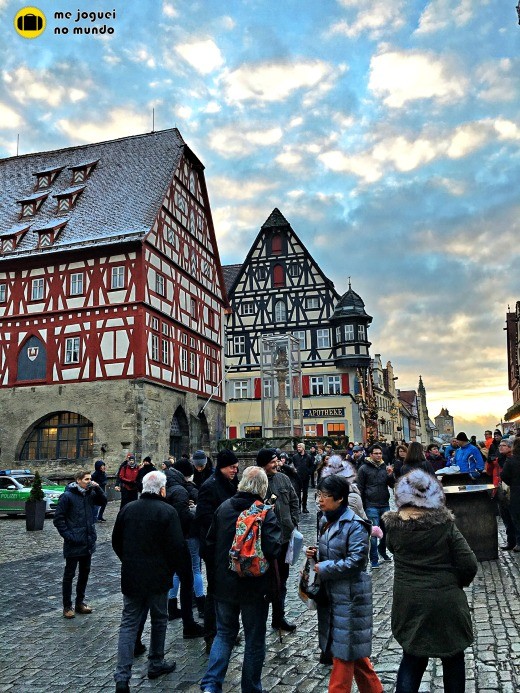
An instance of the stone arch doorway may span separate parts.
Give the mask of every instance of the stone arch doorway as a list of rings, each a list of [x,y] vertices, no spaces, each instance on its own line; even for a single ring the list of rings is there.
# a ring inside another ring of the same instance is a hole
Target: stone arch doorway
[[[198,417],[199,421],[199,433],[198,448],[206,451],[206,452],[210,450],[210,441],[209,426],[204,412],[201,412]]]
[[[170,427],[170,441],[169,452],[177,459],[179,459],[183,452],[190,453],[189,446],[190,439],[189,436],[189,426],[186,414],[183,408],[179,406],[173,415]]]

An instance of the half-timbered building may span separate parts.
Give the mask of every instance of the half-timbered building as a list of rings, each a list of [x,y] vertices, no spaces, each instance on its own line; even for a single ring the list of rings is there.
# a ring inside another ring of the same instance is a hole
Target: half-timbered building
[[[10,467],[16,464],[47,465],[58,470],[70,463],[87,463],[103,455],[110,470],[119,462],[125,449],[152,454],[155,461],[191,448],[209,448],[209,441],[225,435],[225,408],[222,386],[223,313],[226,297],[202,164],[186,144],[176,128],[94,144],[9,158],[0,163],[0,463]]]
[[[275,208],[262,227],[243,264],[223,267],[231,308],[227,323],[226,379],[227,395],[227,432],[229,438],[258,437],[263,435],[261,399],[270,396],[271,382],[262,382],[261,361],[262,338],[266,335],[291,335],[298,340],[300,348],[302,383],[303,435],[358,439],[364,438],[360,399],[366,374],[370,364],[368,328],[372,318],[366,313],[363,301],[351,288],[341,297],[323,269],[318,265],[279,210]]]

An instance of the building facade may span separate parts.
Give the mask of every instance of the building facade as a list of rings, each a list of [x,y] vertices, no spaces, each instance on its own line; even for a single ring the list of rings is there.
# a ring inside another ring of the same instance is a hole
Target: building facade
[[[266,338],[292,336],[298,345],[298,382],[285,381],[284,403],[290,398],[297,398],[301,405],[292,408],[296,422],[286,422],[286,429],[305,436],[329,436],[337,439],[364,440],[364,420],[363,403],[370,363],[368,329],[372,318],[366,313],[363,301],[351,288],[340,298],[332,283],[311,256],[288,222],[278,209],[274,209],[262,227],[243,264],[224,267],[231,309],[227,323],[226,379],[227,397],[227,434],[230,439],[260,437],[266,434],[265,401],[275,399],[280,410],[280,394],[284,381],[274,382],[263,377],[262,346]],[[264,400],[264,418],[262,418],[262,400]]]
[[[443,407],[440,412],[438,416],[435,417],[435,424],[437,428],[438,432],[438,436],[446,442],[448,442],[455,436],[454,427],[454,421],[453,416],[450,415],[447,408]]]
[[[202,164],[174,129],[100,143],[0,160],[0,409],[0,465],[10,467],[23,465],[61,473],[73,466],[91,466],[93,460],[103,456],[110,471],[128,450],[160,460],[169,452],[177,453],[195,447],[209,448],[209,440],[225,436],[225,407],[222,388],[223,320],[226,298]]]
[[[512,394],[513,400],[513,404],[507,411],[504,417],[506,424],[502,430],[520,430],[520,376],[519,372],[520,354],[520,301],[517,301],[514,311],[509,311],[506,315],[507,353],[508,365],[508,387]]]

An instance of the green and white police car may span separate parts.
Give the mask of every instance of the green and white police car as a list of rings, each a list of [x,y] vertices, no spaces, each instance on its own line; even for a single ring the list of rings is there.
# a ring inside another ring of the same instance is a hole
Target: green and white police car
[[[29,469],[11,469],[9,470],[0,470],[0,514],[25,514],[25,502],[29,495],[34,476]],[[46,513],[52,513],[55,511],[59,498],[65,490],[66,486],[61,486],[50,480],[42,477],[42,487],[47,505]]]

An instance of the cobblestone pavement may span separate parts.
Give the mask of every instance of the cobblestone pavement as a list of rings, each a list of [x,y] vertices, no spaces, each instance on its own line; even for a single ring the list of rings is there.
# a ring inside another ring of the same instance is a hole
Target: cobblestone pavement
[[[23,518],[0,517],[0,583],[2,587],[2,617],[0,623],[0,691],[14,693],[67,691],[72,693],[114,690],[113,675],[122,602],[119,586],[119,562],[111,550],[110,537],[118,503],[113,501],[106,510],[107,523],[98,525],[98,546],[93,561],[87,596],[94,609],[93,614],[68,621],[62,618],[61,581],[63,568],[62,541],[49,518],[42,532],[26,532]],[[467,592],[473,615],[476,643],[466,653],[467,693],[520,692],[520,554],[502,552],[498,561],[480,563],[477,578]],[[293,569],[289,584],[288,617],[298,624],[297,631],[279,642],[274,631],[268,632],[268,648],[263,674],[264,690],[279,693],[326,693],[330,668],[318,664],[316,614],[307,610],[296,594],[297,569]],[[153,681],[146,679],[146,657],[137,659],[134,664],[131,689],[198,693],[198,685],[207,661],[202,640],[183,641],[180,620],[169,623],[166,641],[166,657],[177,661],[177,672]],[[390,619],[393,565],[388,563],[373,574],[374,619],[373,662],[387,693],[393,693],[401,649],[391,636]],[[443,689],[440,661],[432,660],[424,677],[421,693],[440,693]],[[239,690],[243,646],[238,646],[233,653],[224,688],[225,692]],[[301,528],[308,542],[315,542],[315,514],[303,515]]]

